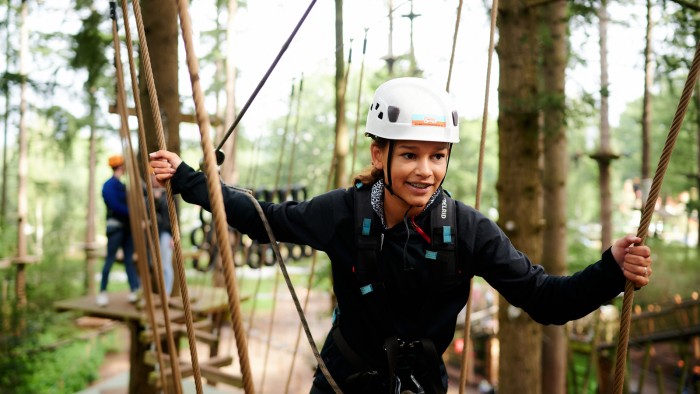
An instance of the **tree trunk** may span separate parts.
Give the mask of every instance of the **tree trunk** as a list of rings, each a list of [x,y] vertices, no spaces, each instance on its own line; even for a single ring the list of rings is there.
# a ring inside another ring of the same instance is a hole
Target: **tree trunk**
[[[500,64],[499,95],[499,174],[497,184],[499,208],[499,224],[517,248],[524,252],[534,261],[541,261],[542,221],[541,147],[539,128],[539,112],[537,106],[536,49],[537,19],[530,1],[507,0],[500,2],[498,22],[499,28],[499,38],[498,51]],[[500,296],[499,313],[500,364],[498,386],[500,394],[539,394],[541,390],[541,326],[520,310],[509,305],[504,298]]]
[[[349,144],[347,128],[345,116],[345,106],[346,84],[344,76],[345,72],[344,53],[343,22],[343,0],[335,0],[336,17],[335,22],[336,30],[336,64],[335,83],[336,87],[335,108],[335,114],[336,118],[335,131],[336,136],[334,157],[335,159],[335,188],[345,187],[347,178],[345,161],[349,151]]]
[[[28,250],[25,230],[27,225],[28,201],[27,189],[28,167],[28,140],[26,123],[27,101],[26,97],[27,85],[27,64],[29,56],[28,39],[28,7],[27,0],[23,0],[21,5],[20,24],[21,28],[20,47],[20,60],[19,73],[21,78],[19,134],[18,194],[17,213],[17,248],[16,257],[17,266],[15,291],[17,305],[22,309],[26,304],[26,267],[25,262]]]
[[[642,157],[641,178],[642,208],[645,205],[650,189],[652,181],[651,166],[651,122],[652,117],[651,108],[651,98],[650,89],[653,84],[654,75],[653,74],[654,69],[652,61],[652,35],[653,25],[651,13],[652,7],[651,1],[647,0],[646,4],[647,14],[647,18],[645,56],[645,78],[643,98],[642,129]]]
[[[96,160],[96,134],[95,115],[97,108],[97,103],[92,94],[89,98],[90,104],[90,129],[89,152],[88,166],[89,170],[88,187],[88,205],[86,221],[86,230],[85,247],[86,257],[85,282],[84,280],[86,294],[91,295],[96,294],[94,274],[97,257],[96,250],[97,249],[95,239],[96,233],[95,229],[96,211],[96,198],[95,194],[96,186],[96,176],[95,172]]]
[[[543,212],[545,221],[542,264],[551,275],[563,275],[567,272],[566,259],[567,253],[566,230],[568,157],[565,121],[565,73],[567,62],[567,2],[551,2],[541,10],[546,24],[542,58],[542,93],[546,98],[547,105],[544,109],[544,169],[543,173],[544,205],[548,208]],[[550,325],[543,327],[542,358],[542,394],[566,393],[567,337],[563,326]]]
[[[163,1],[147,0],[142,2],[142,13],[144,26],[151,62],[155,87],[163,125],[167,149],[179,154],[180,150],[179,125],[180,117],[180,106],[178,84],[178,49],[179,39],[177,1]],[[144,73],[140,72],[139,87],[144,119],[143,119],[148,151],[152,152],[158,149],[155,126],[146,82],[144,78]]]
[[[612,206],[610,186],[610,165],[613,158],[610,146],[610,139],[608,102],[609,90],[607,63],[607,27],[608,23],[607,4],[607,0],[602,0],[599,9],[599,31],[601,82],[600,123],[600,150],[596,157],[598,163],[599,169],[600,207],[601,229],[601,247],[603,251],[611,245],[612,239]]]
[[[10,101],[9,83],[5,83],[3,90],[5,101],[5,107],[3,123],[4,123],[3,132],[3,154],[2,159],[3,163],[2,176],[2,182],[0,185],[1,194],[0,201],[0,230],[4,230],[7,211],[8,173],[8,148],[9,120],[11,106]],[[8,1],[6,15],[6,36],[5,71],[9,74],[12,52],[10,34],[11,17],[13,10],[11,3]]]
[[[693,95],[693,101],[696,111],[695,125],[696,131],[696,151],[697,157],[696,161],[697,171],[695,174],[688,174],[695,183],[694,190],[692,185],[690,192],[690,200],[692,203],[697,204],[700,199],[700,83],[695,85]],[[697,239],[696,248],[700,251],[700,225],[697,234]],[[692,211],[688,211],[687,214],[689,221],[693,213]],[[693,205],[698,209],[700,214],[699,205]],[[690,230],[688,226],[688,233]],[[689,240],[688,236],[685,237]]]
[[[223,132],[227,131],[234,121],[237,113],[236,108],[235,96],[236,76],[234,41],[234,23],[238,5],[238,0],[228,0],[228,15],[226,28],[227,34],[225,46],[226,50],[225,55],[225,73],[226,77],[225,82],[226,104],[223,119]],[[234,184],[238,183],[239,176],[236,161],[236,149],[237,133],[233,132],[222,147],[222,151],[225,153],[226,159],[221,166],[221,172],[222,180],[229,184]],[[216,143],[220,143],[223,134]]]

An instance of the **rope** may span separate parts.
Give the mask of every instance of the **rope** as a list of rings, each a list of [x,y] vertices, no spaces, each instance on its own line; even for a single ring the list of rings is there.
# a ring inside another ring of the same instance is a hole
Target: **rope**
[[[295,342],[294,349],[292,353],[292,359],[289,372],[286,383],[285,388],[285,393],[289,393],[292,378],[301,338],[302,328],[301,323],[298,327],[297,334]],[[306,313],[310,297],[311,290],[313,283],[313,278],[314,280],[318,252],[315,250],[313,251],[310,272],[307,283],[307,288],[306,294],[304,298],[303,309],[304,313]]]
[[[488,118],[488,111],[489,95],[493,53],[494,51],[494,39],[498,10],[498,0],[492,0],[491,17],[486,80],[481,130],[481,135],[479,153],[477,177],[475,209],[479,211],[482,191],[483,167],[487,124]],[[470,293],[467,300],[463,338],[464,343],[461,360],[460,381],[460,394],[464,394],[467,382],[468,362],[468,354],[471,325],[471,318],[472,300],[471,293],[473,286],[473,278],[471,278],[469,288]]]
[[[291,150],[289,158],[289,162],[285,194],[284,193],[285,199],[290,194],[292,182],[296,151],[299,127],[301,102],[303,87],[303,73],[299,87],[299,94],[297,98],[296,118],[291,140]],[[276,307],[278,299],[278,288],[280,271],[276,271],[273,294],[271,318],[269,322],[265,355],[264,359],[263,382],[264,384],[264,380],[271,341],[272,328],[274,324]],[[275,185],[275,189],[277,189],[277,185]]]
[[[143,283],[144,293],[150,293],[150,277],[147,266],[143,265],[143,259],[147,254],[143,236],[141,238],[138,224],[145,215],[145,209],[140,192],[140,174],[136,167],[128,129],[128,118],[126,114],[126,98],[121,60],[118,30],[116,16],[116,2],[110,1],[110,16],[112,20],[112,32],[115,55],[115,62],[117,82],[117,94],[118,112],[121,118],[120,132],[128,170],[130,187],[130,193],[128,193],[130,222],[132,235],[137,249],[137,255],[141,257],[137,261],[137,267]],[[148,298],[146,299],[149,321],[154,333],[158,359],[161,385],[165,387],[167,381],[165,376],[163,354],[158,335],[154,307]],[[148,238],[153,243],[153,238]],[[151,251],[155,248],[151,247]]]
[[[644,206],[641,221],[636,235],[643,240],[640,244],[644,243],[663,181],[673,150],[677,138],[697,81],[700,68],[700,43],[696,47],[694,56],[682,94],[661,155],[648,197]],[[634,284],[627,279],[625,286],[620,327],[620,333],[618,341],[614,386],[613,394],[621,394],[623,389],[626,359],[629,336],[632,307],[634,295]]]
[[[215,153],[211,149],[211,141],[209,133],[209,121],[205,106],[204,97],[200,82],[198,60],[194,52],[191,23],[188,9],[189,5],[188,0],[180,0],[178,4],[180,22],[195,105],[196,116],[201,136],[201,146],[204,153],[204,168],[208,186],[217,243],[219,247],[229,300],[229,307],[237,344],[237,348],[240,361],[244,389],[246,393],[254,393],[254,389],[248,353],[247,341],[242,325],[238,287],[236,281],[231,249],[228,244],[228,228],[216,163]]]
[[[458,3],[457,11],[455,27],[454,31],[453,40],[449,65],[448,75],[446,85],[446,90],[449,92],[454,61],[459,28],[460,24],[462,8],[463,4],[463,0],[459,0],[459,5]]]
[[[168,345],[169,354],[174,356],[177,352],[172,331],[168,301],[168,296],[165,292],[165,284],[161,266],[162,260],[159,246],[159,233],[157,223],[152,181],[150,176],[145,176],[149,212],[148,217],[150,218],[151,260],[155,273],[162,310]],[[143,124],[143,115],[139,92],[138,81],[133,53],[133,48],[130,29],[128,21],[128,10],[126,1],[121,1],[121,7],[124,18],[125,40],[127,46],[132,88],[138,124],[138,137],[141,162],[145,165],[149,162],[146,144],[146,136]],[[180,376],[179,362],[176,357],[170,357],[170,361],[174,386],[177,393],[182,391]],[[160,369],[160,373],[164,375],[164,365],[162,355],[162,347],[156,324],[153,328]],[[144,296],[149,309],[153,308],[151,291],[145,291]],[[150,281],[146,284],[150,287]]]
[[[282,145],[280,149],[280,153],[276,170],[273,191],[278,189],[282,170],[283,155],[286,148],[288,132],[289,132],[289,124],[292,112],[293,112],[293,105],[295,94],[294,84],[293,82],[289,100],[289,109],[286,117],[282,141]],[[249,336],[253,328],[255,313],[257,309],[257,302],[258,298],[257,295],[261,286],[262,276],[262,269],[259,269],[258,276],[254,292],[253,303],[248,321],[248,328],[247,332]],[[299,94],[301,94],[303,83],[303,74],[300,83],[300,90]]]
[[[305,295],[303,311],[305,312],[307,309],[313,283],[313,279],[315,275],[318,251],[313,249],[312,260],[312,264],[309,277],[307,282],[306,295]],[[302,326],[303,322],[300,322],[298,329],[297,336],[293,353],[292,364],[291,364],[285,389],[285,393],[288,393],[291,384],[291,380],[295,365],[296,355],[297,355],[300,341]],[[326,191],[330,190],[332,179],[332,175],[334,172],[335,164],[334,166],[335,160],[332,159],[329,171],[329,177],[327,178]]]
[[[342,392],[328,370],[323,360],[320,355],[310,330],[302,308],[297,295],[287,271],[285,262],[280,253],[276,239],[267,219],[258,201],[247,190],[234,187],[233,188],[242,192],[251,200],[264,226],[277,260],[286,282],[289,291],[294,303],[313,353],[318,363],[319,368],[336,394],[340,394]]]
[[[312,0],[285,43],[283,45],[273,62],[257,86],[252,94],[244,105],[234,122],[229,128],[221,141],[217,147],[219,151],[239,123],[253,101],[261,89],[287,49],[303,23],[317,1],[318,0]]]
[[[194,379],[198,394],[202,392],[201,375],[198,359],[193,323],[183,259],[180,232],[177,217],[177,212],[170,182],[165,182],[166,198],[174,247],[174,267],[178,275],[183,306]],[[160,116],[160,109],[156,92],[154,80],[140,6],[138,1],[133,1],[132,4],[139,37],[141,52],[141,59],[143,63],[143,69],[150,101],[159,149],[166,149],[162,120]]]
[[[357,143],[359,131],[360,109],[362,92],[364,69],[365,63],[365,59],[367,44],[367,34],[368,28],[365,28],[365,32],[363,44],[362,57],[359,79],[356,109],[355,125],[354,129],[352,161],[351,162],[350,173],[354,175],[354,170],[357,152]]]

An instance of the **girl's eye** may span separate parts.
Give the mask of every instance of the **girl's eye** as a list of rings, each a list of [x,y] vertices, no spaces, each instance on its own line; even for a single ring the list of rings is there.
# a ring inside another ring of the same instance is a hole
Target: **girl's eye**
[[[435,154],[434,157],[435,160],[440,160],[444,159],[446,155],[441,153],[439,154]]]
[[[415,154],[411,153],[405,153],[401,154],[401,156],[406,159],[412,159],[416,157]]]

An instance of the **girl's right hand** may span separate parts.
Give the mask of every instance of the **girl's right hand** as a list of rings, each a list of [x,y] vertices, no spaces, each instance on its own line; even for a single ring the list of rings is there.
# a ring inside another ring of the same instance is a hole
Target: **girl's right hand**
[[[165,181],[171,179],[179,165],[182,163],[182,159],[175,153],[165,150],[160,150],[149,154],[150,163],[149,163],[153,173],[158,181]]]

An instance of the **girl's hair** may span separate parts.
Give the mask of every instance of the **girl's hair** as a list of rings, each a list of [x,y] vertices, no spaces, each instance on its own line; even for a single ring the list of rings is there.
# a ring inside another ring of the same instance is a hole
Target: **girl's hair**
[[[372,166],[368,166],[359,172],[354,178],[353,184],[361,183],[364,185],[371,185],[375,183],[379,180],[384,180],[384,171],[377,169]],[[383,149],[388,146],[389,140],[384,138],[378,137],[374,135],[369,133],[364,134],[374,140],[370,143],[378,148]]]

